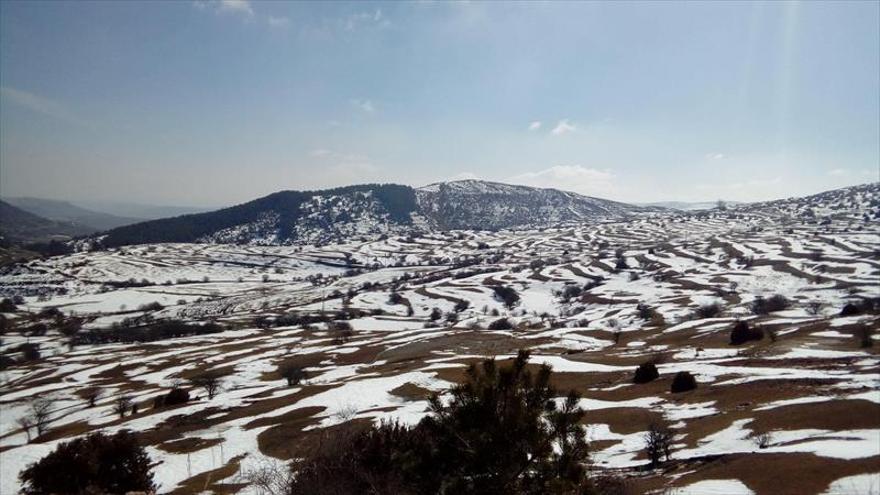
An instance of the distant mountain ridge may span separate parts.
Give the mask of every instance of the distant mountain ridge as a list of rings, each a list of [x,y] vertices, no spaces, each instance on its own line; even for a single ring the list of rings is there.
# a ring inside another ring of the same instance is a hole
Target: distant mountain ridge
[[[101,241],[105,246],[161,242],[210,242],[252,244],[291,244],[336,242],[351,236],[371,236],[446,229],[497,229],[544,226],[569,222],[616,220],[657,210],[562,191],[473,180],[432,184],[421,188],[392,184],[365,184],[318,191],[282,191],[239,205],[210,212],[144,222],[109,230]]]
[[[40,242],[47,242],[51,240],[64,240],[74,237],[93,233],[96,229],[66,222],[60,222],[47,219],[21,209],[4,201],[0,201],[0,244],[7,245],[17,245]]]
[[[8,197],[3,200],[16,207],[44,218],[51,220],[76,224],[98,231],[107,230],[125,225],[141,222],[145,220],[144,218],[123,217],[92,210],[75,205],[67,201],[55,200],[31,197]]]
[[[620,221],[646,215],[671,213],[676,211],[656,206],[639,206],[586,196],[570,192],[475,180],[436,183],[418,188],[394,184],[364,184],[317,191],[282,191],[238,205],[214,211],[143,222],[113,229],[97,237],[104,246],[169,242],[208,242],[262,245],[342,243],[348,239],[407,234],[440,230],[493,230],[523,228],[540,228],[573,223]],[[770,216],[827,215],[839,210],[848,215],[857,210],[859,215],[874,218],[880,210],[880,184],[874,183],[826,192],[804,198],[794,198],[762,203],[728,205],[726,210],[749,212]],[[676,212],[680,214],[705,214],[701,212]]]

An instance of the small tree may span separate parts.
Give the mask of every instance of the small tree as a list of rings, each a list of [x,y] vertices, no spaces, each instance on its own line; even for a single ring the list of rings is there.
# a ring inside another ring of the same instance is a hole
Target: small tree
[[[175,385],[167,394],[158,396],[153,400],[153,408],[158,408],[183,404],[187,403],[190,399],[189,392],[185,389]]]
[[[516,290],[511,287],[503,286],[493,286],[493,289],[495,297],[502,301],[505,306],[508,310],[512,309],[520,302],[520,297]]]
[[[757,341],[763,339],[764,333],[760,327],[751,328],[747,321],[739,321],[734,324],[730,334],[730,345],[739,345],[751,341]]]
[[[126,413],[130,410],[132,405],[132,400],[130,396],[124,395],[119,395],[116,399],[114,403],[113,411],[119,415],[120,419],[124,417]]]
[[[279,375],[287,381],[288,386],[297,386],[303,379],[307,378],[307,373],[302,367],[292,363],[282,363],[278,368]]]
[[[697,388],[697,383],[695,377],[690,373],[686,371],[681,371],[676,374],[671,385],[671,392],[674,393],[689,391]]]
[[[491,322],[488,326],[488,330],[506,330],[513,329],[513,324],[506,318],[501,318]]]
[[[647,432],[644,437],[645,449],[652,467],[656,467],[660,465],[662,459],[669,461],[671,457],[671,446],[674,435],[670,429],[665,425],[658,423],[651,423]]]
[[[49,396],[34,399],[29,404],[31,420],[33,425],[37,431],[37,436],[41,436],[47,431],[51,415],[54,411],[55,399]]]
[[[31,415],[27,415],[17,418],[16,422],[18,425],[25,433],[27,438],[27,442],[30,443],[32,439],[32,435],[31,430],[33,427],[33,420]]]
[[[205,371],[193,377],[190,381],[193,386],[203,388],[207,394],[209,400],[213,399],[216,394],[221,390],[222,385],[223,375],[215,371]]]
[[[462,312],[466,310],[467,310],[470,305],[469,301],[465,300],[459,300],[455,303],[454,310],[457,314],[458,313]]]
[[[59,444],[54,451],[22,471],[19,476],[22,483],[22,492],[27,495],[50,494],[68,494],[154,492],[156,488],[150,470],[151,460],[132,434],[126,431],[121,431],[112,436],[96,433]]]
[[[82,392],[82,396],[85,401],[90,408],[95,407],[98,400],[102,394],[101,388],[93,387],[87,389]]]
[[[635,372],[634,383],[639,384],[648,383],[658,378],[659,378],[659,373],[654,362],[647,362],[638,366]]]

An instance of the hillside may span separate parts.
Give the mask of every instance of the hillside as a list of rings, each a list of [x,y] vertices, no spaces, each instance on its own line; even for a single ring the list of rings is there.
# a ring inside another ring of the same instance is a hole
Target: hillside
[[[240,205],[216,211],[145,222],[110,230],[102,242],[107,246],[161,242],[210,242],[261,245],[278,245],[340,242],[356,237],[455,229],[491,230],[545,226],[575,222],[593,222],[624,219],[635,215],[660,211],[656,208],[638,207],[563,191],[468,180],[435,184],[418,189],[400,185],[359,185],[320,191],[283,191]]]
[[[14,198],[3,198],[6,202],[21,209],[50,220],[80,225],[98,231],[102,231],[143,221],[145,219],[139,218],[123,217],[112,215],[83,208],[66,201],[51,200],[31,197],[16,197]]]
[[[398,235],[308,246],[274,246],[176,243],[130,246],[44,259],[0,270],[0,297],[20,297],[18,309],[4,314],[8,326],[2,350],[4,398],[0,403],[0,493],[16,493],[18,471],[62,442],[92,431],[134,430],[149,453],[160,493],[249,493],[247,473],[283,472],[333,430],[391,420],[413,425],[428,415],[428,397],[466,380],[465,367],[487,357],[507,362],[520,349],[531,349],[534,362],[552,365],[558,402],[571,387],[580,392],[592,474],[624,477],[632,493],[849,495],[876,492],[880,462],[880,275],[877,183],[799,198],[694,213],[666,211],[614,221],[514,230],[405,231]],[[234,211],[240,221],[267,209],[298,212],[293,223],[311,233],[329,215],[361,205],[364,218],[414,216],[415,200],[402,189],[346,188],[316,200],[315,193],[281,193]],[[671,434],[669,458],[653,470],[646,455],[645,435],[656,424]],[[40,436],[20,426],[39,399],[53,407]],[[220,376],[221,387],[211,395],[197,379],[210,371]],[[188,391],[185,403],[170,405],[161,401],[175,386]],[[299,366],[305,377],[292,384],[283,375],[286,366]],[[644,364],[657,370],[646,382],[636,381],[636,369]],[[138,406],[135,412],[116,412],[121,397]],[[686,372],[691,389],[672,388]],[[97,388],[101,393],[92,407],[84,398]]]
[[[54,239],[59,240],[66,240],[75,236],[86,235],[94,232],[97,230],[85,226],[66,222],[53,221],[23,210],[4,201],[0,201],[0,237],[4,243],[16,245],[38,242],[47,242]]]
[[[303,242],[318,243],[361,235],[375,235],[409,228],[417,220],[413,216],[417,209],[412,189],[405,186],[368,184],[318,191],[283,191],[243,204],[215,211],[144,222],[111,230],[102,240],[105,246],[163,242],[210,242],[263,245]]]
[[[476,180],[464,180],[432,184],[415,190],[420,210],[444,229],[473,229],[492,230],[553,225],[562,223],[624,219],[636,214],[652,211],[652,208],[643,208],[603,199],[594,198],[554,189],[546,189]]]

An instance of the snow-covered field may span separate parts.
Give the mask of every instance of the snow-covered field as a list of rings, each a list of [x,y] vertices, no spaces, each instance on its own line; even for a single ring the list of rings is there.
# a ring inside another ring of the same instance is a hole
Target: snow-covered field
[[[0,274],[0,293],[25,298],[18,311],[4,315],[14,327],[2,337],[2,353],[19,361],[23,342],[39,344],[41,359],[8,365],[0,374],[0,495],[18,492],[17,473],[64,441],[90,431],[128,429],[140,432],[153,460],[160,493],[211,491],[245,480],[241,473],[295,456],[298,440],[328,426],[355,419],[417,421],[425,414],[428,396],[462,379],[464,366],[484,357],[510,358],[520,348],[533,349],[533,361],[552,364],[561,394],[570,387],[582,393],[596,469],[623,470],[639,490],[681,494],[786,493],[880,493],[880,343],[863,349],[856,333],[880,326],[877,309],[840,317],[845,304],[880,297],[880,226],[862,218],[870,197],[855,206],[813,205],[828,223],[778,207],[770,214],[754,208],[711,213],[657,215],[625,222],[524,231],[434,233],[412,238],[394,237],[318,247],[163,244],[77,254],[19,265]],[[72,346],[39,312],[48,308],[85,319],[82,332],[105,329],[144,317],[224,324],[224,332],[147,342]],[[153,399],[205,369],[223,372],[222,390],[210,400],[201,389],[191,389],[195,400],[178,407],[153,408]],[[676,432],[672,463],[661,471],[644,470],[643,436],[651,421],[666,420]],[[54,401],[48,432],[31,441],[17,422],[37,397]],[[738,319],[764,327],[765,339],[735,346],[729,344],[730,330]],[[660,379],[642,386],[631,383],[636,365],[660,356]],[[305,366],[309,378],[293,388],[277,373],[278,364],[292,359]],[[755,298],[782,295],[791,303],[784,309],[756,315],[750,310]],[[672,394],[668,386],[679,371],[690,371],[698,381],[697,390]],[[119,419],[113,406],[122,394],[139,404],[138,413]],[[494,294],[495,285],[514,288],[521,300],[509,308]],[[283,315],[323,315],[313,324],[285,324]],[[84,390],[96,387],[103,393],[93,408],[82,399]],[[26,330],[43,320],[51,328],[42,336]],[[499,318],[507,318],[512,328],[487,330]],[[718,313],[699,315],[698,310],[717,303]],[[351,335],[340,336],[340,320],[350,324]],[[765,446],[754,439],[766,432]]]

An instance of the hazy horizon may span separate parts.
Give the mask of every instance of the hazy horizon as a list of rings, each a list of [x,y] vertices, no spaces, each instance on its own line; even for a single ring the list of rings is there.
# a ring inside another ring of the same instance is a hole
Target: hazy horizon
[[[697,201],[758,201],[805,195],[880,179],[880,5],[876,2],[633,3],[257,2],[227,0],[184,2],[2,2],[0,15],[0,196],[217,208],[240,203],[281,190],[319,189],[369,182],[401,183],[417,187],[444,180],[470,178],[561,189],[624,202]]]

